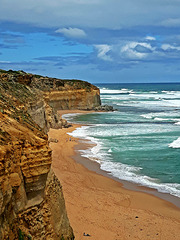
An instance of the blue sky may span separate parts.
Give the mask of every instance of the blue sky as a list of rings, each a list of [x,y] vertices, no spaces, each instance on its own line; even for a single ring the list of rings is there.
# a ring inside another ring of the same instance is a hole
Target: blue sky
[[[86,80],[92,83],[135,82],[180,82],[180,0],[88,0],[22,0],[0,0],[0,69],[6,69],[21,70],[46,76],[61,78],[78,79]]]

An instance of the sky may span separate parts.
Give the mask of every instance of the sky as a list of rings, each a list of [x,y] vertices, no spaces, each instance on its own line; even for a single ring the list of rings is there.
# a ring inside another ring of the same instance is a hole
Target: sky
[[[92,83],[103,83],[168,82],[180,82],[180,0],[27,0],[0,0],[0,69],[5,69],[22,70],[31,73],[39,74],[45,76],[67,79],[77,79],[86,80]]]

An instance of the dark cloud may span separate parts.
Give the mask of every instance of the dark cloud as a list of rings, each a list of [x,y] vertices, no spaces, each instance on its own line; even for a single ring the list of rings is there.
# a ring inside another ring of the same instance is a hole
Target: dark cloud
[[[16,65],[21,66],[30,66],[28,65],[35,66],[42,65],[46,65],[46,63],[45,62],[41,62],[27,61],[13,62],[8,61],[10,62],[7,61],[0,61],[0,64],[3,66],[18,66]]]
[[[0,48],[3,49],[3,48],[8,49],[16,49],[19,47],[17,45],[7,44],[0,44]]]
[[[117,29],[142,25],[146,26],[151,25],[176,26],[180,24],[179,17],[179,12],[180,4],[179,0],[153,0],[149,1],[141,0],[129,0],[123,1],[111,0],[113,1],[105,0],[88,0],[84,1],[74,0],[64,1],[54,0],[53,4],[48,0],[38,0],[31,2],[27,7],[27,2],[22,0],[9,0],[1,4],[0,13],[0,20],[5,21],[10,21],[22,23],[27,23],[32,26],[49,27],[59,27],[57,28],[66,27],[88,27],[90,26],[94,28],[97,27],[113,29]]]
[[[9,21],[1,21],[0,19],[0,32],[3,33],[7,31],[13,32],[16,33],[22,33],[26,34],[33,33],[51,33],[55,31],[55,28],[45,28],[37,26],[34,25],[26,22],[22,23],[23,22]],[[19,36],[21,36],[20,34]]]
[[[152,50],[148,48],[138,44],[134,49],[136,51],[140,53],[152,53]]]
[[[0,33],[0,39],[2,43],[0,43],[0,48],[3,49],[18,49],[18,47],[24,45],[25,41],[23,36],[22,38],[22,35],[13,34],[9,33]]]
[[[60,56],[44,56],[46,57],[42,57],[34,58],[35,60],[46,61],[58,62],[58,61],[62,60],[62,57]]]
[[[91,61],[92,63],[92,58],[91,54],[81,54],[75,53],[77,54],[72,54],[72,56],[52,56],[40,57],[33,59],[36,60],[44,62],[50,62],[54,63],[54,66],[66,66],[82,64],[82,65],[89,64]]]

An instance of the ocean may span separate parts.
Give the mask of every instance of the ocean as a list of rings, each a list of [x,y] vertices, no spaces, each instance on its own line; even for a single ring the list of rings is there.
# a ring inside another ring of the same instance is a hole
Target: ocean
[[[72,134],[72,136],[92,141],[96,145],[88,150],[79,150],[83,156],[99,163],[102,170],[108,171],[114,177],[141,185],[157,189],[159,192],[168,193],[180,198],[180,83],[158,83],[154,84],[96,84],[100,89],[102,104],[112,105],[117,110],[114,112],[92,113],[86,114],[69,114],[63,115],[67,120],[76,123],[87,124],[75,130]]]

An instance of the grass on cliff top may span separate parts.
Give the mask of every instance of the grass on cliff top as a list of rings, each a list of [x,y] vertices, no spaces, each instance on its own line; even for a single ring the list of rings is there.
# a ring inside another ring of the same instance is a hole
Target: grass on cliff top
[[[1,78],[0,81],[0,98],[1,100],[5,99],[5,95],[7,99],[11,98],[16,98],[16,102],[17,101],[21,103],[25,103],[30,98],[35,97],[35,95],[30,91],[29,90],[25,85],[15,82],[5,81],[1,81]]]
[[[35,92],[33,92],[25,85],[12,81],[4,80],[0,78],[0,113],[5,114],[14,119],[22,124],[25,124],[30,129],[33,131],[38,131],[39,136],[43,135],[42,130],[37,124],[36,125],[27,111],[27,104],[31,102],[36,100],[36,96]],[[2,137],[4,137],[5,136],[3,131],[0,131],[0,139],[1,143]]]
[[[86,81],[75,79],[63,79],[53,78],[45,76],[42,76],[37,74],[33,74],[27,73],[22,70],[15,71],[10,69],[11,70],[6,70],[0,69],[0,74],[3,73],[4,73],[16,76],[19,75],[31,75],[35,78],[38,79],[42,79],[40,80],[42,85],[47,85],[47,83],[43,83],[44,79],[46,82],[48,78],[49,82],[53,81],[53,80],[57,81],[57,88],[58,86],[58,82],[61,82],[61,86],[62,85],[66,84],[73,88],[77,89],[84,88],[88,90],[90,90],[92,88],[97,88],[97,87]],[[38,88],[42,88],[39,86],[39,87],[35,86]]]
[[[14,74],[24,74],[26,73],[22,70],[15,71],[10,69],[11,70],[6,70],[0,69],[0,73]]]

